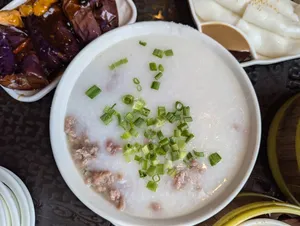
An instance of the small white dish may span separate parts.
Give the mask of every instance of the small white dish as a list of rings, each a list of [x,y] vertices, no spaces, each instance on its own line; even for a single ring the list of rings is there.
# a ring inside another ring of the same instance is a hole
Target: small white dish
[[[24,102],[34,102],[39,100],[49,93],[50,92],[56,87],[60,80],[62,75],[54,79],[49,85],[44,88],[40,90],[27,91],[15,90],[11,89],[1,86],[11,97],[19,101]],[[117,8],[118,8],[119,20],[119,26],[122,26],[136,22],[137,16],[137,9],[133,1],[134,0],[116,0]],[[25,0],[13,0],[13,1],[9,3],[9,4],[2,8],[2,10],[9,10],[13,9],[27,1]]]
[[[5,226],[11,226],[11,218],[8,207],[6,203],[0,194],[0,205],[2,206],[4,213],[5,222],[6,222]]]
[[[0,202],[0,225],[5,226],[7,226],[7,223],[6,216],[4,208],[6,208],[2,202],[1,200]]]
[[[246,67],[254,65],[267,65],[282,62],[294,59],[300,58],[300,54],[292,56],[287,56],[275,58],[266,58],[262,57],[255,53],[255,54],[252,53],[253,60],[241,63],[242,68],[243,67]],[[208,24],[212,22],[207,22],[201,21],[201,19],[197,16],[194,4],[193,1],[195,0],[188,0],[189,5],[192,16],[197,28],[201,33],[202,31],[201,26],[204,24]],[[238,28],[229,24],[225,23],[222,23],[234,28],[236,31],[242,34],[244,33]],[[248,43],[251,49],[255,50],[254,49],[253,45],[248,41]]]
[[[238,193],[242,188],[249,176],[255,163],[259,147],[261,132],[261,122],[258,102],[252,85],[247,75],[243,69],[229,52],[219,44],[207,36],[187,26],[182,25],[169,22],[140,22],[127,26],[118,28],[103,35],[87,46],[78,54],[65,71],[65,74],[58,86],[52,103],[50,119],[50,136],[53,153],[58,168],[66,183],[76,196],[89,208],[96,213],[117,225],[128,226],[173,226],[194,225],[204,221],[218,212],[226,206]],[[235,77],[244,91],[247,95],[247,102],[251,117],[250,122],[253,127],[253,131],[249,136],[249,145],[244,158],[242,166],[235,178],[226,190],[205,207],[183,216],[161,219],[152,219],[139,217],[130,215],[125,212],[120,212],[100,195],[92,191],[83,181],[69,153],[67,140],[64,131],[64,125],[67,106],[72,89],[83,70],[94,60],[94,58],[110,47],[126,39],[136,37],[150,35],[170,35],[179,36],[196,41],[202,41],[216,54],[221,57],[231,69]]]
[[[9,212],[11,217],[11,225],[14,226],[20,226],[20,217],[18,211],[17,205],[14,200],[14,198],[11,192],[8,187],[1,182],[0,183],[0,194],[6,203],[8,207]]]
[[[16,199],[17,204],[19,207],[21,222],[21,226],[30,226],[30,215],[28,202],[24,193],[18,182],[6,171],[1,167],[0,170],[0,182],[1,182],[7,186],[11,191],[12,192]]]
[[[29,225],[31,226],[35,226],[35,211],[33,201],[31,196],[26,186],[23,182],[19,177],[9,170],[5,168],[0,166],[0,169],[2,169],[7,172],[7,173],[11,175],[12,178],[16,180],[16,181],[19,185],[24,193],[25,197],[26,195],[26,201],[27,199],[29,213],[30,223]]]
[[[249,220],[239,225],[240,226],[289,226],[289,225],[283,222],[276,220],[264,218],[259,218],[255,219]]]

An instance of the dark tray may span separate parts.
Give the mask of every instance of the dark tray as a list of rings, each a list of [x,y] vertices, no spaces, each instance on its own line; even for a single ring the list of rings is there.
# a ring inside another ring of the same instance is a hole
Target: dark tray
[[[33,103],[24,103],[14,100],[1,89],[0,94],[0,164],[16,173],[26,184],[34,200],[37,226],[63,226],[67,225],[78,226],[107,226],[111,224],[88,209],[74,196],[63,180],[54,161],[51,149],[48,124],[53,91],[40,101]],[[280,106],[288,98],[300,90],[300,60],[294,60],[267,66],[254,66],[245,68],[255,88],[260,105],[263,122],[263,132],[260,153],[253,172],[243,190],[258,192],[282,198],[269,170],[266,152],[266,141],[268,128],[273,117]],[[138,21],[153,20],[160,20],[173,21],[189,25],[194,27],[187,2],[183,0],[135,0],[138,10]],[[10,1],[0,0],[0,8]]]

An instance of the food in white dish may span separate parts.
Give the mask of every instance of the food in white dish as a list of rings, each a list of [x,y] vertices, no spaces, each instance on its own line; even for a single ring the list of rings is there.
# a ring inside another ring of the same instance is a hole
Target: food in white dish
[[[246,97],[232,71],[219,56],[207,47],[203,41],[192,42],[182,37],[168,36],[153,36],[149,35],[122,41],[97,56],[83,72],[75,84],[68,102],[65,129],[69,143],[70,152],[84,180],[92,189],[105,197],[118,208],[132,215],[143,217],[162,218],[184,215],[204,206],[215,199],[231,182],[240,168],[247,148],[249,134],[251,130],[250,119]],[[130,114],[134,116],[132,120]]]
[[[254,47],[260,58],[274,58],[293,55],[300,53],[300,33],[299,10],[299,5],[289,0],[267,0],[263,1],[259,0],[242,1],[238,0],[194,0],[195,10],[202,22],[217,21],[228,23],[235,26],[247,35],[249,41]]]

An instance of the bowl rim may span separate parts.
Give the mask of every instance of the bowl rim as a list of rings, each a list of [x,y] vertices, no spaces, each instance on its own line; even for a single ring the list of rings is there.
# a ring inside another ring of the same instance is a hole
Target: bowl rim
[[[50,116],[50,140],[55,161],[60,172],[65,182],[78,199],[90,209],[97,214],[119,225],[137,226],[142,224],[145,225],[194,225],[211,217],[227,206],[243,187],[252,172],[258,153],[260,143],[261,131],[261,119],[258,101],[253,87],[246,73],[240,65],[228,51],[214,40],[194,29],[186,25],[178,24],[171,22],[155,21],[157,22],[140,22],[115,29],[103,35],[96,39],[84,48],[74,59],[68,67],[55,92],[52,104]],[[64,161],[60,158],[62,146],[66,149],[66,139],[63,131],[63,127],[66,107],[69,96],[64,97],[64,92],[71,92],[72,89],[66,89],[72,80],[76,81],[79,75],[76,77],[74,73],[80,74],[77,70],[83,70],[85,64],[90,63],[94,58],[97,55],[107,48],[127,38],[131,38],[146,35],[153,34],[153,32],[161,32],[166,35],[179,33],[185,35],[187,33],[193,37],[198,37],[204,42],[208,43],[213,48],[219,51],[219,55],[221,55],[236,72],[239,76],[247,90],[247,99],[251,99],[252,110],[249,108],[253,113],[254,122],[253,123],[254,128],[253,133],[253,152],[251,152],[251,160],[247,160],[248,167],[238,181],[238,185],[233,189],[229,193],[224,200],[217,205],[214,209],[210,209],[200,217],[196,212],[183,216],[164,219],[154,219],[142,218],[128,215],[124,213],[116,212],[109,214],[113,212],[107,205],[104,212],[98,209],[81,194],[79,190],[73,183],[65,171],[69,170],[74,170],[74,164],[67,169]],[[100,47],[104,50],[99,50]],[[91,58],[89,61],[87,58]]]

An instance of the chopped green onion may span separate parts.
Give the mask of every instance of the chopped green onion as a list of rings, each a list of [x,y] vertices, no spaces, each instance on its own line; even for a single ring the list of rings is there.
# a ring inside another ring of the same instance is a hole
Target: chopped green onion
[[[164,167],[165,165],[165,169],[171,169],[173,166],[173,164],[171,160],[167,160],[167,162],[165,162]]]
[[[143,118],[140,117],[138,118],[134,121],[134,124],[135,126],[140,128],[143,124],[145,121]]]
[[[133,110],[135,110],[140,111],[146,104],[144,100],[140,99],[139,99],[135,101],[133,107],[132,106]]]
[[[148,161],[144,159],[143,161],[142,159],[142,168],[143,170],[147,170],[148,166]]]
[[[172,144],[171,147],[173,151],[178,151],[179,149],[178,144],[174,143],[176,144]]]
[[[169,139],[171,144],[176,144],[176,140],[175,137],[170,137]]]
[[[190,134],[188,130],[184,130],[183,132],[182,130],[181,136],[188,137]]]
[[[176,151],[172,152],[171,153],[171,160],[174,161],[178,160],[180,157],[178,152]]]
[[[147,175],[153,177],[151,176],[155,175],[156,171],[156,166],[150,166],[147,171]]]
[[[141,112],[142,115],[147,117],[150,113],[150,110],[149,109],[144,107],[145,108],[142,108],[140,112]]]
[[[174,137],[180,137],[181,135],[181,131],[177,129],[175,129],[174,132]]]
[[[163,148],[159,147],[155,150],[155,152],[156,154],[164,156],[165,154],[166,156],[166,152]]]
[[[151,85],[151,89],[159,90],[160,84],[160,82],[154,81],[153,81]]]
[[[188,160],[192,160],[193,159],[193,155],[189,152],[186,157],[187,157]]]
[[[112,115],[107,113],[105,113],[99,118],[102,120],[105,125],[107,125],[112,122]]]
[[[151,62],[150,64],[149,62],[149,67],[151,71],[157,71],[157,66],[155,62]]]
[[[120,125],[122,121],[121,114],[117,112],[115,114],[118,120],[118,124]]]
[[[134,97],[131,95],[126,95],[124,96],[123,96],[122,100],[124,104],[128,105],[132,105],[134,101]]]
[[[157,160],[152,160],[151,163],[154,167],[155,166],[160,162]]]
[[[147,145],[144,145],[143,149],[142,147],[142,153],[143,151],[144,155],[147,155],[149,153],[149,149]]]
[[[176,121],[177,117],[173,114],[172,114],[169,119],[170,124],[171,123],[174,123]]]
[[[158,175],[154,175],[152,178],[153,181],[155,182],[159,182],[160,180],[160,176]]]
[[[148,189],[154,192],[156,192],[158,185],[155,181],[149,181],[146,186]]]
[[[131,133],[127,131],[128,132],[123,133],[121,136],[121,138],[125,140],[130,138],[131,137]]]
[[[172,49],[170,49],[165,51],[164,50],[164,54],[167,56],[173,56],[174,55]]]
[[[156,126],[159,127],[163,126],[165,123],[165,119],[161,117],[157,117],[159,118],[156,118]]]
[[[158,49],[154,49],[153,53],[152,54],[157,57],[162,58],[164,53],[162,50]]]
[[[160,64],[159,63],[158,69],[159,71],[164,72],[164,67]]]
[[[130,162],[131,162],[130,156],[128,155],[124,155],[125,161],[129,163]]]
[[[211,166],[213,166],[220,162],[222,158],[221,157],[218,153],[214,153],[210,155],[209,158],[209,159]]]
[[[180,140],[177,141],[178,146],[180,150],[185,148],[186,142],[185,141],[180,139]]]
[[[131,123],[131,121],[132,123],[134,119],[134,115],[133,114],[129,112],[129,113],[126,114],[124,118],[125,118],[125,120]]]
[[[142,90],[142,86],[139,84],[138,83],[137,87],[136,87],[139,92]]]
[[[150,144],[147,144],[149,150],[151,151],[155,149],[156,147],[157,146],[152,143],[148,143]],[[155,132],[155,131],[154,130],[154,132]]]
[[[110,70],[113,70],[118,67],[122,65],[123,64],[124,64],[128,63],[128,59],[126,58],[122,58],[124,59],[119,59],[121,60],[117,61],[109,66]]]
[[[191,107],[187,106],[183,108],[183,115],[189,117],[190,115],[190,108]]]
[[[149,160],[153,161],[157,159],[157,155],[154,153],[150,153],[149,156]]]
[[[175,104],[175,106],[176,110],[182,111],[180,110],[182,110],[184,106],[181,102],[177,101]]]
[[[133,78],[134,85],[135,84],[140,84],[140,82],[138,78]]]
[[[137,155],[135,155],[134,160],[140,162],[142,158],[143,157],[141,157]]]
[[[146,172],[145,172],[141,170],[139,170],[139,174],[140,178],[143,178],[147,176]]]
[[[181,159],[184,159],[187,155],[188,153],[185,151],[181,151],[179,155],[180,160]]]
[[[143,41],[139,41],[139,44],[143,46],[146,46],[147,44],[147,43]]]
[[[195,137],[193,136],[195,135],[191,134],[186,138],[186,143],[187,143]]]
[[[156,167],[156,171],[158,175],[163,175],[164,173],[164,164],[158,164]]]
[[[154,78],[157,80],[159,80],[163,75],[163,73],[162,72],[158,72],[160,73],[156,74]]]
[[[170,145],[166,145],[162,146],[163,150],[167,153],[171,151],[172,151],[172,149]]]
[[[149,139],[153,139],[156,135],[156,132],[154,130],[148,129],[150,130],[146,130],[144,133],[144,136]]]
[[[169,139],[167,138],[165,138],[161,140],[160,139],[159,143],[162,147],[163,146],[169,143]]]
[[[193,152],[196,157],[204,157],[204,152],[198,152],[194,150]]]
[[[188,130],[188,126],[187,123],[183,123],[181,124],[177,127],[177,128],[182,131],[186,130],[187,128]]]
[[[184,121],[187,122],[192,122],[193,121],[192,117],[188,116],[189,117],[184,117]]]
[[[94,99],[97,95],[101,93],[102,90],[98,87],[98,86],[94,85],[90,87],[85,93],[89,98]]]
[[[151,126],[156,124],[156,119],[154,118],[149,118],[146,120],[147,126]]]
[[[167,174],[172,177],[174,177],[176,174],[177,173],[175,168],[170,168],[172,169],[168,169]]]
[[[138,137],[139,134],[138,131],[133,128],[132,127],[129,131],[130,134],[135,137]]]
[[[161,140],[165,137],[164,136],[161,130],[157,132],[157,136],[159,140]]]
[[[161,116],[159,117],[164,116],[166,115],[166,108],[162,106],[158,106],[158,111],[157,112],[158,116]]]

